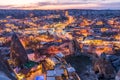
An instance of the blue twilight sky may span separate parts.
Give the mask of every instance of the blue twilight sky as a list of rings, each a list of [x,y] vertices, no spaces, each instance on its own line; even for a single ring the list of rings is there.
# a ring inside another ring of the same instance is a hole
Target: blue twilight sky
[[[0,0],[0,9],[120,9],[120,0]]]

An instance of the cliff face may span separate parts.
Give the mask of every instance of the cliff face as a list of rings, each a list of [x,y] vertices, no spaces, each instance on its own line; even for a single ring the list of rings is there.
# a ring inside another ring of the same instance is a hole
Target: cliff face
[[[26,52],[18,37],[15,33],[13,33],[11,45],[11,49],[10,58],[14,61],[12,62],[16,62],[16,65],[20,65],[26,63],[28,61],[28,57]]]
[[[110,63],[111,62],[109,62],[106,60],[100,58],[95,62],[94,67],[94,69],[95,73],[99,76],[97,77],[101,77],[107,79],[114,79],[115,77],[115,71],[113,67]]]
[[[0,54],[0,73],[4,74],[5,77],[11,79],[12,80],[16,80],[16,79],[12,74],[12,70],[10,70],[10,68],[8,64],[1,58],[2,56]]]
[[[115,80],[120,80],[120,69],[116,75]]]
[[[78,41],[75,39],[73,39],[69,44],[69,49],[72,55],[73,54],[79,54],[80,52],[80,47]]]

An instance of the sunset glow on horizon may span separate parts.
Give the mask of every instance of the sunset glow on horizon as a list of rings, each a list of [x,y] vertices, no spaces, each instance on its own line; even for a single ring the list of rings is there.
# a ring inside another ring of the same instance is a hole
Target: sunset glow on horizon
[[[119,6],[120,0],[113,0],[115,1],[111,0],[3,0],[5,1],[1,0],[0,1],[0,9],[120,9],[120,4]]]

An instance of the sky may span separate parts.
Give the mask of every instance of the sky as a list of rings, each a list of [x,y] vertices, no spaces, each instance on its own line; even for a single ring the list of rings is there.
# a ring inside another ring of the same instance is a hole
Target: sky
[[[0,0],[0,9],[120,9],[120,0]]]

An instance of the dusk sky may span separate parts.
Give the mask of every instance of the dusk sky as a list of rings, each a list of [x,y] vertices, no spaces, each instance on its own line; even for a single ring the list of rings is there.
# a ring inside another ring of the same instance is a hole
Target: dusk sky
[[[120,9],[120,0],[0,0],[0,9]]]

